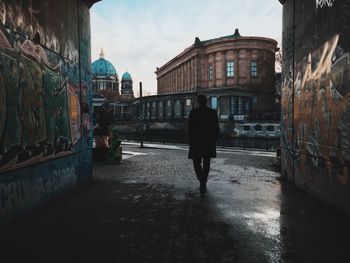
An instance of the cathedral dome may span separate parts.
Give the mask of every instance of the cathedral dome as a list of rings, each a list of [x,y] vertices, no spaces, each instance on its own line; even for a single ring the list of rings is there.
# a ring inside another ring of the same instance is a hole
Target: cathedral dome
[[[100,58],[92,63],[92,75],[95,76],[106,76],[106,77],[118,75],[113,65],[108,60],[104,59],[104,54],[102,49],[101,51]]]
[[[132,80],[131,75],[127,72],[125,72],[122,77],[122,80]]]

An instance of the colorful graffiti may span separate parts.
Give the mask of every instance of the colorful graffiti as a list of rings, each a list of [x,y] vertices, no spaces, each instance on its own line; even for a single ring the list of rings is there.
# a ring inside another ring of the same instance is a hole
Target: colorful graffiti
[[[38,206],[55,196],[71,189],[79,183],[87,181],[92,176],[92,142],[91,113],[92,101],[90,71],[91,60],[90,55],[90,19],[89,8],[95,1],[77,0],[68,1],[54,0],[47,1],[43,0],[28,1],[14,0],[0,0],[0,200],[0,225],[5,224],[15,217],[30,209]]]
[[[0,118],[0,173],[44,161],[72,154],[80,148],[78,142],[82,137],[81,130],[86,136],[90,129],[90,115],[88,103],[88,87],[86,83],[80,86],[78,81],[75,85],[76,76],[70,78],[71,73],[77,75],[77,65],[54,54],[40,45],[17,34],[15,38],[9,29],[1,24],[0,29]]]
[[[346,166],[350,159],[350,151],[349,122],[345,121],[348,117],[350,112],[350,89],[347,84],[350,79],[350,56],[348,52],[344,52],[341,46],[338,45],[339,39],[339,35],[335,35],[318,49],[311,53],[296,65],[296,74],[294,87],[294,105],[291,105],[291,98],[293,91],[291,87],[293,82],[288,76],[285,78],[282,91],[283,95],[282,103],[283,107],[283,120],[282,125],[284,132],[285,142],[291,142],[291,134],[287,132],[291,130],[290,110],[294,110],[295,150],[296,154],[292,157],[298,158],[298,170],[305,174],[308,169],[315,169],[320,167],[320,162],[325,161],[336,160],[339,166]],[[338,171],[333,171],[334,166],[329,163],[325,163],[326,168],[329,175],[336,173],[339,180],[342,184],[347,184],[349,176],[347,169],[343,169],[341,173]],[[291,150],[290,143],[288,148]]]
[[[347,202],[350,200],[350,87],[350,48],[348,18],[341,14],[350,12],[350,5],[346,5],[345,0],[331,1],[317,1],[309,0],[301,3],[297,1],[288,1],[284,3],[284,26],[285,36],[283,48],[287,53],[283,59],[282,107],[281,130],[281,157],[283,174],[289,179],[294,180],[296,184],[323,200],[350,212]],[[290,30],[295,25],[296,31]],[[306,22],[305,17],[309,17]]]

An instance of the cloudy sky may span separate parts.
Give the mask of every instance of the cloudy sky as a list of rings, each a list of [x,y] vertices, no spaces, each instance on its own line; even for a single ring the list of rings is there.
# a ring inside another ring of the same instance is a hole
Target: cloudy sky
[[[192,45],[196,36],[203,40],[233,34],[235,28],[239,28],[241,35],[246,36],[261,36],[273,38],[280,42],[282,26],[282,5],[276,0],[171,0],[104,0],[92,6],[91,13],[92,61],[98,59],[102,46],[105,53],[105,58],[114,65],[120,78],[126,70],[131,73],[134,83],[134,91],[137,96],[139,82],[143,81],[144,94],[156,94],[156,76],[154,72],[157,66],[161,66],[188,47]]]

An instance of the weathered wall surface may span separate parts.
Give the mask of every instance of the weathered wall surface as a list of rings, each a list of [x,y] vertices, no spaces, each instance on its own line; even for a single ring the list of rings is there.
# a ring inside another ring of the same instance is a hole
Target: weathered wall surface
[[[282,167],[283,175],[319,198],[333,205],[350,213],[350,182],[349,178],[350,166],[350,39],[350,6],[347,0],[286,0],[283,7],[283,74],[282,97]],[[295,20],[295,29],[293,33],[293,24]]]
[[[91,150],[92,146],[91,125],[91,110],[92,100],[90,84],[90,26],[88,6],[81,0],[22,1],[18,0],[2,0],[0,4],[0,225],[6,222],[16,215],[40,204],[54,195],[71,188],[91,175]]]

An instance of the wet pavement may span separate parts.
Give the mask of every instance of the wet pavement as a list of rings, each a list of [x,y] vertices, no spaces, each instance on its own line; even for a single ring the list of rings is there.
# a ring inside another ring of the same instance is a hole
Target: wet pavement
[[[208,185],[208,191],[204,198],[200,196],[191,161],[187,159],[187,150],[186,146],[150,145],[142,149],[131,143],[123,146],[124,160],[120,165],[109,165],[102,163],[94,163],[94,180],[74,191],[24,215],[0,230],[0,252],[1,262],[259,262],[350,262],[348,252],[350,233],[350,218],[328,206],[316,200],[289,184],[279,180],[280,174],[274,170],[276,160],[273,153],[219,149],[218,158],[213,159]]]

